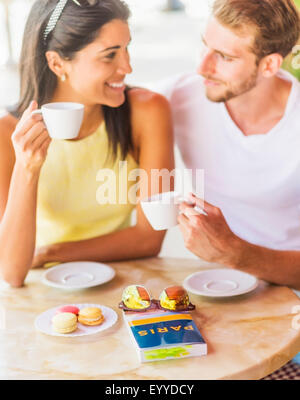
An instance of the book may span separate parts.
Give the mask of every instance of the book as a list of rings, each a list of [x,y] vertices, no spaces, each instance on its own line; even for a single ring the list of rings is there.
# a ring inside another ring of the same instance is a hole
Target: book
[[[158,311],[139,312],[123,311],[124,319],[141,362],[148,362],[162,360],[174,359],[206,355],[207,353],[207,345],[189,312],[176,312],[157,310]]]

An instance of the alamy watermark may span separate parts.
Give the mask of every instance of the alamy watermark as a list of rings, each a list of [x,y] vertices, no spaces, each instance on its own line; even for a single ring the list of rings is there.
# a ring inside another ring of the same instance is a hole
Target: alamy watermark
[[[128,204],[137,205],[139,201],[151,197],[152,194],[163,193],[171,191],[176,179],[176,191],[181,194],[187,193],[192,184],[194,194],[204,200],[204,170],[200,169],[174,169],[170,171],[167,169],[151,169],[150,172],[140,168],[134,169],[128,171],[128,165],[127,161],[119,161],[117,168],[113,169],[107,168],[99,170],[96,177],[96,181],[101,183],[98,188],[96,194],[97,202],[102,205],[107,204]],[[168,201],[166,197],[161,201]]]

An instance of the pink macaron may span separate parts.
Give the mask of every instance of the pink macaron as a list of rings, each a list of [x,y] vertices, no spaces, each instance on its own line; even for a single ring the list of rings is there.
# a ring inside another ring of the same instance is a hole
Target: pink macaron
[[[72,313],[76,315],[78,315],[80,310],[79,309],[78,307],[70,305],[66,305],[61,307],[56,310],[56,314],[68,312],[68,313]]]

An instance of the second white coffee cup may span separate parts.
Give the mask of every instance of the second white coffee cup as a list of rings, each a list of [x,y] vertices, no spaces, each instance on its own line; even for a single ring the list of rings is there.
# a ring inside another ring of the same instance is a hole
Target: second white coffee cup
[[[73,139],[77,137],[79,133],[83,119],[84,113],[84,105],[79,103],[67,102],[58,102],[56,103],[49,103],[44,105],[39,109],[32,112],[32,114],[42,114],[44,121],[48,131],[50,137],[54,139]]]
[[[145,215],[152,227],[156,230],[165,230],[178,225],[178,217],[180,213],[180,209],[179,207],[182,202],[186,202],[192,204],[178,193],[179,192],[167,192],[158,194],[141,201],[141,206],[143,211]],[[203,210],[196,206],[194,209],[197,213],[207,215]]]

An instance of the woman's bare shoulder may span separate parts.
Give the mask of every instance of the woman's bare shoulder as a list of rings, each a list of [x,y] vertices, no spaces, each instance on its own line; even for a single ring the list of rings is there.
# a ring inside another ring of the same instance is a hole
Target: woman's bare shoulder
[[[142,143],[148,142],[150,137],[153,143],[155,140],[161,144],[164,140],[171,141],[172,135],[172,118],[170,106],[168,100],[162,95],[143,88],[135,88],[130,90],[129,97],[131,108],[132,131],[134,143],[136,148],[140,149]]]
[[[168,100],[162,95],[144,88],[137,87],[133,88],[129,91],[129,99],[131,107],[133,113],[155,112],[159,112],[163,113],[167,111],[168,113],[170,108]]]

